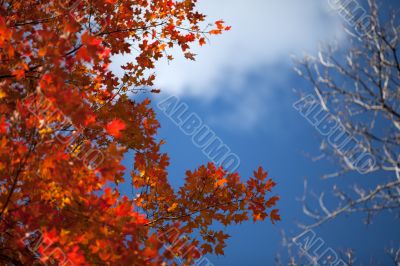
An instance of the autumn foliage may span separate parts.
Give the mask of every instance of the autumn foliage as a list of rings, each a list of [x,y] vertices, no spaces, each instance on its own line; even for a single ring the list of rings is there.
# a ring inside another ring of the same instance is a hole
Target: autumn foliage
[[[168,183],[168,156],[160,151],[162,142],[155,140],[159,124],[148,100],[139,101],[134,98],[137,93],[158,92],[151,87],[155,77],[151,72],[157,59],[171,60],[170,49],[179,46],[185,58],[194,59],[189,47],[196,43],[204,46],[209,35],[220,34],[229,29],[221,20],[211,26],[200,28],[206,17],[195,10],[196,0],[75,0],[71,1],[41,0],[1,1],[0,13],[0,265],[27,265],[52,263],[60,265],[158,265],[172,262],[176,256],[188,265],[208,253],[222,254],[228,235],[215,229],[215,224],[229,225],[249,220],[264,220],[268,215],[272,222],[280,219],[277,210],[271,210],[279,197],[268,195],[275,184],[260,167],[247,182],[241,182],[237,173],[229,173],[211,164],[187,172],[184,185],[177,190]],[[117,77],[110,69],[112,55],[133,55],[131,61],[121,66],[125,74]],[[133,171],[129,180],[124,177],[126,170],[121,161],[128,151],[134,151]],[[137,195],[122,195],[118,188],[121,183],[131,184]]]

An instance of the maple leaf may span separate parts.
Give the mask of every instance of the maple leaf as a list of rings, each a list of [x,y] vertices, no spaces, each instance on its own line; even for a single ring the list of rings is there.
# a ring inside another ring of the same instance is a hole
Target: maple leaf
[[[259,167],[256,173],[256,171],[253,172],[255,178],[259,180],[264,180],[267,176],[267,172],[264,172],[262,168],[263,167]]]
[[[113,120],[107,124],[106,129],[106,130],[108,133],[116,138],[119,138],[121,135],[121,131],[124,130],[125,130],[126,126],[124,122],[122,120],[118,119],[115,119]]]
[[[201,245],[202,251],[203,249],[203,254],[210,253],[212,253],[212,249],[213,250],[211,245],[206,243],[205,243]]]
[[[186,53],[185,54],[185,58],[189,59],[193,61],[195,61],[195,58],[196,54],[188,52]]]
[[[199,41],[199,45],[202,46],[206,44],[206,42],[205,38],[200,38]]]
[[[95,122],[96,122],[96,117],[93,115],[88,115],[85,120],[84,123],[85,126],[87,126]]]
[[[176,203],[173,203],[171,207],[169,207],[167,211],[170,212],[174,211],[177,207],[178,205],[178,203],[174,202]]]
[[[271,179],[269,179],[265,185],[265,188],[269,191],[273,190],[271,189],[277,184]]]
[[[82,38],[82,43],[86,45],[93,46],[99,46],[101,44],[102,40],[93,36],[88,33],[90,32],[86,32],[82,35],[81,40]]]
[[[272,223],[275,224],[275,222],[281,220],[280,215],[277,213],[280,212],[276,209],[272,210],[270,214],[270,218]]]
[[[216,24],[218,29],[220,30],[223,29],[223,25],[224,21],[223,20],[219,20],[214,23]]]
[[[222,30],[218,29],[212,29],[214,30],[210,30],[208,33],[212,35],[218,35],[222,33]]]
[[[216,185],[218,187],[223,187],[227,182],[228,181],[224,178],[217,180]]]
[[[215,249],[215,253],[218,255],[224,255],[224,251],[223,248],[224,250],[224,245],[220,244],[219,244],[217,245],[216,245]]]
[[[9,125],[6,121],[5,117],[1,117],[0,120],[0,133],[2,134],[6,134],[8,129]]]
[[[266,205],[268,208],[272,208],[271,207],[276,205],[276,202],[281,198],[278,196],[273,196],[275,197],[271,197],[266,203]]]
[[[194,33],[190,33],[186,35],[185,38],[187,42],[193,42],[196,38]]]
[[[77,54],[77,58],[80,59],[84,60],[82,61],[90,62],[92,59],[88,52],[88,49],[86,47],[82,47],[78,50]]]
[[[16,69],[18,70],[15,70],[11,73],[14,75],[15,75],[17,80],[20,80],[25,77],[25,71],[21,69]]]

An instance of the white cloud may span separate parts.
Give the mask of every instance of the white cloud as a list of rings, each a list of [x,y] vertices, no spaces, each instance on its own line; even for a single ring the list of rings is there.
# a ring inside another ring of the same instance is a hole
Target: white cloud
[[[212,37],[210,45],[195,48],[194,51],[198,54],[196,62],[185,60],[180,56],[175,56],[175,60],[168,64],[164,61],[157,65],[157,78],[156,85],[165,92],[177,95],[188,95],[209,100],[226,94],[226,90],[236,90],[245,89],[244,82],[244,77],[247,72],[259,65],[272,65],[278,62],[287,62],[290,55],[306,50],[313,51],[316,47],[319,41],[325,41],[338,33],[341,25],[335,13],[329,10],[325,1],[317,0],[249,0],[245,1],[227,0],[200,0],[199,5],[200,11],[208,15],[210,21],[224,19],[228,25],[232,25],[232,30],[220,36]],[[222,82],[226,86],[219,86]]]
[[[174,60],[168,63],[165,59],[157,63],[155,86],[161,89],[163,93],[179,96],[190,96],[200,101],[224,103],[224,108],[222,112],[211,114],[206,119],[212,124],[229,128],[237,128],[237,121],[241,121],[241,130],[251,130],[260,124],[261,119],[274,117],[274,95],[277,95],[276,87],[284,87],[289,74],[290,56],[305,51],[312,53],[316,51],[319,42],[332,40],[337,37],[343,38],[342,23],[337,13],[328,7],[328,0],[248,0],[244,1],[234,0],[200,0],[198,4],[200,12],[208,15],[207,21],[211,22],[221,19],[225,20],[226,24],[232,26],[232,30],[220,36],[211,36],[210,43],[202,47],[193,47],[192,51],[198,54],[194,62],[183,58],[182,52],[178,51],[174,54]],[[248,83],[247,74],[261,70],[267,71],[263,87],[251,88]],[[122,72],[118,66],[134,58],[134,54],[115,56],[113,68],[116,73]],[[291,90],[291,85],[287,84],[287,90]],[[281,86],[276,86],[278,81]]]

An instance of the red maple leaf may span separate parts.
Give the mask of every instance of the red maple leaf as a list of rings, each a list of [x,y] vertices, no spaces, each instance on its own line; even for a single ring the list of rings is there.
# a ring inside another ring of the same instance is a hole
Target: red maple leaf
[[[270,214],[270,218],[272,223],[275,224],[276,221],[280,221],[281,219],[279,214],[277,213],[279,212],[278,209],[273,209],[275,210],[272,210]]]
[[[121,131],[125,129],[126,127],[125,123],[121,120],[119,119],[115,119],[113,120],[107,124],[106,129],[106,130],[108,133],[116,138],[119,138],[121,134]]]
[[[3,117],[1,117],[0,120],[0,133],[5,134],[7,133],[7,128],[8,130],[9,124],[5,121],[7,120]]]

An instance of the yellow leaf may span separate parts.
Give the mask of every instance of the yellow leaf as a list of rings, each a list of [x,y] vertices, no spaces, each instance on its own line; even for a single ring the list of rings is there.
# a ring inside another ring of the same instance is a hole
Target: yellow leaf
[[[177,203],[173,203],[171,207],[167,209],[169,210],[166,211],[171,212],[173,211],[177,208],[178,204]]]
[[[7,95],[4,91],[0,90],[0,99],[1,99],[7,96]]]

